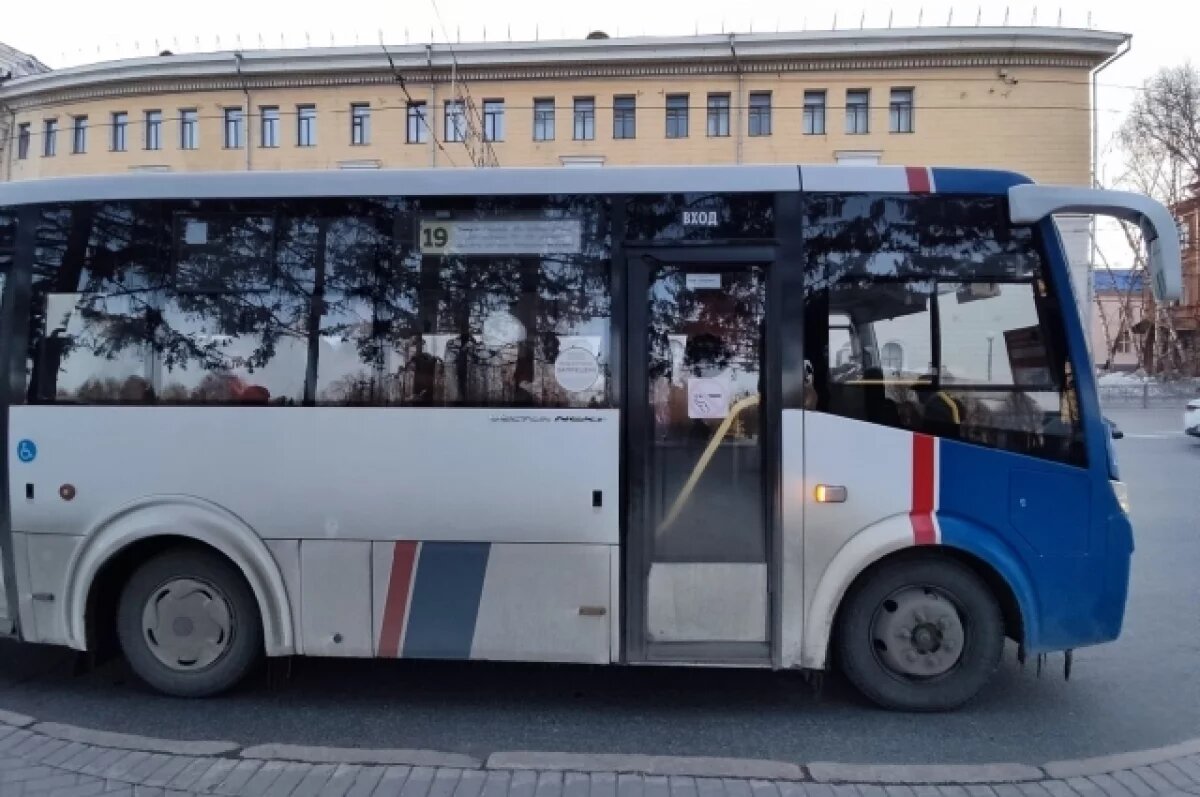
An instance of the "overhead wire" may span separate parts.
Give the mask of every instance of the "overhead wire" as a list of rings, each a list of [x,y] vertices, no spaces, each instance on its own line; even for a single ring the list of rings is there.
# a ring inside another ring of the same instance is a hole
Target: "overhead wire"
[[[466,83],[460,80],[461,70],[454,47],[450,40],[436,0],[429,0],[433,9],[453,64],[452,89],[458,96],[468,128],[467,133],[461,140],[476,166],[499,166],[499,160],[487,134],[487,121],[475,102]],[[476,140],[482,144],[483,154],[477,154],[474,148]]]
[[[394,79],[407,99],[407,103],[404,107],[406,114],[406,123],[411,107],[419,107],[425,110],[418,112],[421,122],[440,151],[444,153],[452,166],[458,165],[438,137],[435,128],[430,124],[428,111],[434,110],[427,108],[428,103],[415,100],[410,93],[405,79],[402,73],[396,66],[390,52],[381,37],[380,45],[387,59]],[[389,107],[385,110],[393,110],[394,108]]]

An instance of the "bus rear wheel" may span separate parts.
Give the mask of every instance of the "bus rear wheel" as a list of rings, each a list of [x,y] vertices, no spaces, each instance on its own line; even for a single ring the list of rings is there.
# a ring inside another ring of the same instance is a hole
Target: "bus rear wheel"
[[[159,554],[136,569],[122,590],[117,611],[117,634],[125,658],[136,675],[155,690],[180,697],[205,697],[225,691],[240,682],[256,664],[263,647],[262,625],[254,595],[236,567],[216,553],[197,549],[176,549]]]
[[[912,711],[938,711],[956,708],[973,698],[988,681],[999,663],[1004,641],[1004,627],[1000,606],[984,581],[968,567],[948,559],[904,559],[882,565],[848,594],[839,623],[836,650],[843,673],[863,695],[884,708]]]

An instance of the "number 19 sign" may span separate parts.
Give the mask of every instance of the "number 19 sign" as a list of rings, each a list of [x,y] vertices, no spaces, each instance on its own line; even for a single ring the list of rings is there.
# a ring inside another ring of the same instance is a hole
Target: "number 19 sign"
[[[578,219],[544,220],[513,219],[480,221],[450,220],[421,220],[419,232],[419,245],[422,255],[521,255],[578,254],[581,250],[582,226]]]

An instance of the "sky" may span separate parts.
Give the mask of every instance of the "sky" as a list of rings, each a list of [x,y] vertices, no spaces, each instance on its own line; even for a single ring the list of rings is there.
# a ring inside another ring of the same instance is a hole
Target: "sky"
[[[832,0],[751,0],[741,3],[718,0],[610,0],[596,3],[567,0],[404,0],[287,0],[203,0],[201,4],[155,0],[57,0],[50,19],[40,3],[10,2],[0,14],[0,41],[34,55],[52,67],[152,54],[162,49],[185,52],[243,48],[374,44],[382,37],[393,44],[543,38],[581,38],[597,28],[615,36],[764,31],[872,27],[971,25],[1027,24],[1094,28],[1131,33],[1132,50],[1100,74],[1097,100],[1102,182],[1111,183],[1121,171],[1120,157],[1111,150],[1111,141],[1142,83],[1159,68],[1200,59],[1195,43],[1200,26],[1200,3],[1195,0],[1093,0],[1081,2],[933,2],[914,0],[839,2]]]

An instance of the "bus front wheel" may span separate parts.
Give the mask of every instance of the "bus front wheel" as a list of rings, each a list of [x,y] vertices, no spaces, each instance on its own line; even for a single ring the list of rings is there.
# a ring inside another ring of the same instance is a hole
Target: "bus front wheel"
[[[852,589],[843,607],[838,632],[836,650],[842,670],[853,685],[869,699],[885,708],[913,711],[938,711],[956,708],[974,697],[989,680],[1000,660],[1004,641],[1004,627],[1000,606],[984,581],[968,567],[950,559],[908,559],[883,563]]]
[[[157,691],[180,697],[204,697],[227,690],[243,679],[257,662],[263,647],[262,624],[253,594],[239,570],[219,554],[201,549],[172,549],[150,559],[135,570],[122,591],[117,610],[117,634],[124,656],[137,676]]]

